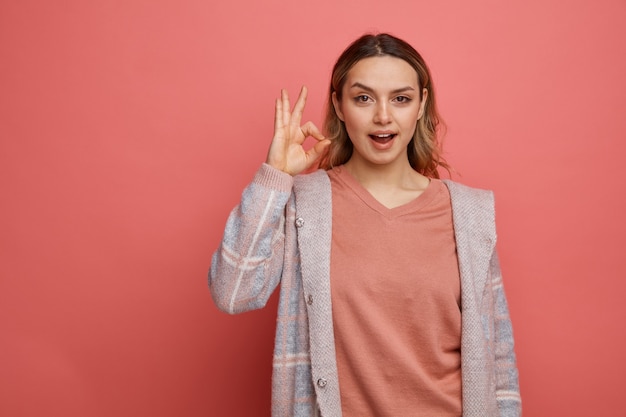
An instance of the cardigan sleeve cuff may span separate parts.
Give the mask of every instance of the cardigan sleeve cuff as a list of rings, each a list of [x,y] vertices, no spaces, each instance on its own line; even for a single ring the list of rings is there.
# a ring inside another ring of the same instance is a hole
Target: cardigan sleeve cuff
[[[263,163],[255,175],[253,182],[261,186],[280,191],[289,192],[292,190],[294,181],[292,176],[272,167],[266,163]]]

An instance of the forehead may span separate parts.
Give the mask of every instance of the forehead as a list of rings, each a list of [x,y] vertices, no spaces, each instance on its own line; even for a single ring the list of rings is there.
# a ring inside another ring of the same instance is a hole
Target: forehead
[[[419,85],[418,75],[411,65],[402,59],[389,56],[373,57],[365,58],[357,62],[349,71],[346,78],[345,88],[349,88],[356,83],[362,84],[375,89],[394,89],[407,86],[413,87],[417,89]]]

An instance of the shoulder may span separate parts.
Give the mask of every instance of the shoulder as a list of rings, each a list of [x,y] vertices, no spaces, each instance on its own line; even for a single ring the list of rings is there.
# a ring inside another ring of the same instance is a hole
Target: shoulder
[[[495,213],[494,196],[492,191],[470,187],[451,180],[443,180],[450,193],[454,223],[457,230],[461,229],[480,230],[495,234]]]
[[[494,212],[494,195],[492,191],[472,187],[450,180],[442,180],[449,190],[453,206],[457,206],[457,208],[464,207],[472,208],[475,210],[484,210]]]
[[[301,174],[294,177],[294,191],[296,196],[304,194],[309,195],[322,195],[329,194],[331,189],[330,180],[328,174],[325,170],[320,169],[311,173]]]
[[[312,209],[329,209],[331,206],[331,184],[326,170],[319,169],[311,173],[298,175],[294,177],[294,186],[293,190],[296,206],[300,209],[306,207]]]
[[[322,169],[318,169],[310,173],[296,175],[294,178],[294,186],[300,187],[315,186],[322,186],[330,182],[329,177],[327,171]]]

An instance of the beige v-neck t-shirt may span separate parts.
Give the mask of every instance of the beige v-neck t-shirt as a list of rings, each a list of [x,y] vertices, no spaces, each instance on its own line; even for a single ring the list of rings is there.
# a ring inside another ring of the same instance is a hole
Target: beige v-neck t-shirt
[[[461,372],[461,329],[460,280],[453,229],[450,195],[443,181],[434,179],[420,196],[404,205],[390,209],[381,204],[341,166],[329,171],[332,193],[331,295],[339,382],[343,417],[375,416],[379,417],[418,416],[458,417],[462,415]]]

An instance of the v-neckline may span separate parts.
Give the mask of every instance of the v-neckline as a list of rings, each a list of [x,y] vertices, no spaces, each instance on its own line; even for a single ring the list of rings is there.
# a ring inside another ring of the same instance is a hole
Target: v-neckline
[[[353,177],[343,165],[332,169],[336,174],[338,179],[344,183],[349,188],[369,207],[383,216],[389,219],[400,217],[407,214],[417,212],[430,203],[437,193],[438,185],[437,180],[429,178],[429,184],[421,194],[404,204],[391,208],[389,208],[376,199],[365,187]]]

